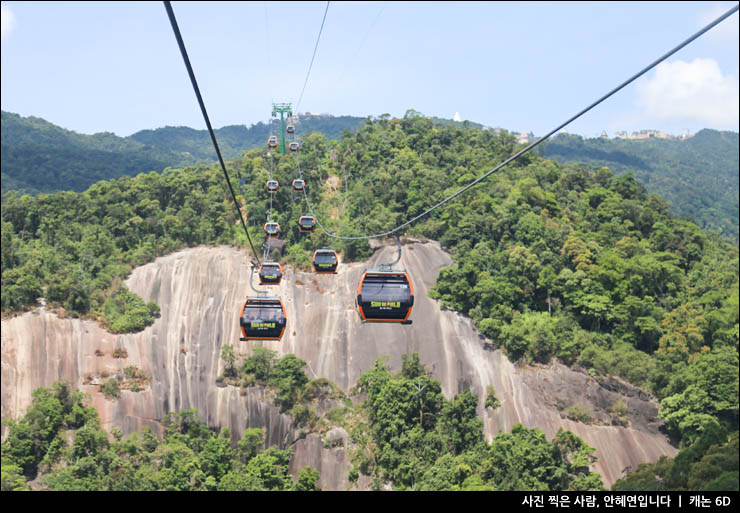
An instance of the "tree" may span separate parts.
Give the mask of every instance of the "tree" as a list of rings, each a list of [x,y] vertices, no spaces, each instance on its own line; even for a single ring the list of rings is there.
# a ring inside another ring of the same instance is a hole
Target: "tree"
[[[264,433],[262,429],[254,428],[247,428],[244,433],[238,444],[238,450],[240,458],[243,463],[248,463],[250,459],[256,455],[264,445]]]
[[[486,394],[485,407],[487,408],[496,409],[501,405],[495,394],[495,389],[493,385],[488,385],[486,389]]]
[[[668,355],[673,353],[683,361],[687,361],[689,357],[700,351],[705,342],[702,332],[706,322],[699,309],[690,307],[686,305],[679,305],[662,321],[663,333],[659,340],[659,346],[658,353]]]
[[[254,347],[252,356],[244,360],[243,365],[243,371],[248,374],[253,374],[259,383],[266,384],[271,379],[276,358],[277,353],[268,349],[260,347]]]
[[[319,491],[318,483],[320,476],[318,471],[309,466],[299,470],[298,477],[293,490],[300,491]]]
[[[659,416],[665,419],[668,431],[681,438],[684,445],[691,443],[700,435],[705,425],[717,418],[731,430],[736,430],[738,425],[738,356],[735,349],[727,346],[722,346],[711,351],[702,353],[681,372],[674,375],[664,392],[665,397],[661,402]]]
[[[229,429],[224,426],[218,436],[214,435],[207,440],[200,454],[200,468],[208,475],[219,481],[231,468],[233,456],[233,451],[231,447]]]
[[[414,352],[410,358],[407,354],[401,354],[402,366],[401,375],[407,379],[411,379],[425,375],[425,370],[423,365],[420,360],[418,353]]]
[[[526,313],[515,317],[510,325],[502,329],[502,343],[510,354],[512,359],[519,359],[526,353],[538,362],[547,363],[556,350],[557,342],[555,331],[557,320],[543,311],[542,313]]]
[[[308,378],[302,369],[307,363],[292,354],[288,354],[281,359],[275,367],[273,375],[271,379],[271,384],[277,388],[278,399],[284,411],[292,408],[298,399],[304,385],[308,384]]]
[[[0,491],[19,491],[30,490],[26,483],[22,468],[16,464],[9,458],[3,458],[1,469]]]
[[[252,476],[258,480],[262,489],[278,491],[291,489],[293,486],[293,481],[288,472],[288,466],[293,451],[289,449],[283,450],[271,447],[252,458],[247,464],[244,471],[246,474]]]
[[[469,389],[459,394],[451,401],[446,402],[442,408],[439,419],[439,425],[440,431],[447,444],[449,451],[456,455],[475,448],[483,442],[483,421],[476,416],[477,398]]]
[[[225,363],[224,375],[228,377],[236,377],[236,370],[234,364],[236,357],[235,357],[233,345],[223,345],[221,352],[221,358]]]

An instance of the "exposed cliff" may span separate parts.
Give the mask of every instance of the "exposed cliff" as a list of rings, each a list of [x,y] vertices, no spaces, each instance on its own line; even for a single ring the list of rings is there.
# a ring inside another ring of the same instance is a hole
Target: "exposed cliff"
[[[2,417],[18,416],[29,406],[33,389],[63,378],[90,394],[107,430],[116,426],[129,433],[148,423],[155,431],[162,430],[158,422],[169,411],[196,408],[209,426],[229,426],[235,439],[248,427],[265,427],[267,444],[294,447],[293,472],[309,464],[321,472],[321,485],[326,489],[346,489],[350,464],[344,448],[325,448],[319,436],[311,435],[301,440],[289,417],[270,404],[261,388],[217,387],[215,381],[224,366],[219,357],[222,344],[233,344],[239,353],[248,354],[256,342],[239,342],[238,314],[249,288],[248,254],[234,249],[202,247],[180,251],[134,270],[126,285],[146,300],[153,300],[161,306],[161,318],[141,333],[117,336],[106,332],[94,322],[60,318],[42,308],[2,322]],[[469,320],[454,312],[441,310],[439,304],[425,295],[441,268],[451,264],[451,258],[434,243],[406,243],[400,265],[411,272],[416,298],[412,326],[361,324],[354,307],[357,285],[364,269],[395,258],[395,247],[380,248],[368,264],[341,265],[338,275],[317,275],[286,270],[282,285],[271,290],[282,297],[288,314],[288,327],[282,341],[258,343],[283,355],[292,352],[309,363],[308,377],[328,377],[347,392],[376,359],[387,355],[390,368],[400,369],[401,355],[418,352],[423,362],[441,382],[447,398],[468,387],[479,396],[479,410],[488,440],[501,430],[508,431],[517,422],[542,428],[550,439],[560,427],[570,429],[595,448],[600,459],[594,470],[601,472],[608,487],[620,476],[623,468],[677,453],[658,430],[657,403],[639,390],[620,395],[631,386],[602,386],[587,375],[556,363],[548,366],[518,368],[476,331]],[[132,364],[152,375],[148,386],[141,392],[123,391],[120,400],[106,400],[93,383],[101,376],[118,372]],[[561,410],[577,404],[591,410],[597,419],[621,397],[628,403],[630,427],[585,424],[564,418]],[[493,385],[502,406],[494,411],[483,408],[486,386]],[[113,358],[114,349],[126,349],[126,358]]]

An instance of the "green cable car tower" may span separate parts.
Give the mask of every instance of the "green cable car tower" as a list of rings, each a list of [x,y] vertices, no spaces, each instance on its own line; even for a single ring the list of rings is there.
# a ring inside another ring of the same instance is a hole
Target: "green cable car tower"
[[[279,112],[280,116],[280,134],[279,138],[280,142],[280,154],[285,156],[285,113],[290,117],[292,116],[292,109],[290,103],[273,103],[272,108],[272,116],[275,117]]]

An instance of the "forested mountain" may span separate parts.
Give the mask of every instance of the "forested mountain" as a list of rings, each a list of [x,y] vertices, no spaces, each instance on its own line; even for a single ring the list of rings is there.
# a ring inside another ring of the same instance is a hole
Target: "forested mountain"
[[[585,162],[595,166],[608,166],[617,176],[629,172],[651,192],[659,194],[670,204],[673,212],[696,221],[701,228],[719,233],[738,241],[738,218],[739,133],[704,129],[687,139],[664,139],[652,138],[639,140],[596,138],[585,139],[578,135],[562,134],[544,143],[540,148],[541,155],[559,162]]]
[[[713,445],[730,443],[729,434],[738,430],[738,248],[671,213],[666,201],[648,191],[629,173],[618,177],[606,168],[553,162],[530,152],[408,229],[408,234],[440,241],[456,258],[456,264],[442,271],[431,294],[444,305],[470,317],[479,329],[506,351],[512,361],[548,363],[554,358],[585,369],[597,381],[614,374],[653,393],[662,401],[660,414],[670,435],[685,449],[707,441],[702,436],[711,430]],[[132,267],[184,246],[213,243],[247,245],[218,168],[199,166],[102,182],[81,193],[62,192],[36,197],[7,194],[2,210],[2,309],[6,312],[27,308],[40,296],[74,315],[98,317],[121,331],[141,330],[157,311],[120,284]],[[300,154],[275,158],[274,175],[284,185],[297,176],[297,160],[311,188],[309,194],[315,212],[327,229],[346,236],[383,232],[420,213],[523,147],[510,135],[453,126],[435,126],[431,120],[411,114],[402,119],[367,120],[355,133],[345,131],[339,140],[327,140],[320,132],[304,136]],[[378,475],[396,482],[412,483],[409,468],[423,464],[412,459],[404,442],[420,447],[475,443],[474,428],[446,441],[430,436],[448,428],[432,425],[418,432],[392,418],[375,425]],[[248,151],[229,165],[232,183],[242,183],[241,197],[253,240],[260,241],[270,201],[263,190],[271,166],[263,148]],[[273,218],[284,227],[285,263],[307,268],[313,249],[331,243],[325,234],[300,235],[295,222],[307,208],[284,186],[272,200]],[[490,463],[452,451],[441,468],[428,466],[430,483],[466,464],[477,477],[467,484],[475,486],[508,479],[495,474],[499,459]],[[409,384],[395,383],[380,365],[364,384],[370,397],[399,397],[394,390],[408,390]],[[347,261],[368,257],[367,241],[335,241],[334,246]],[[595,488],[590,476],[576,469],[574,479],[563,486]],[[469,400],[461,397],[453,407],[439,402],[441,410],[469,411]],[[522,430],[507,436],[540,437]],[[442,465],[430,454],[424,465]],[[370,419],[376,421],[383,412],[371,412]],[[565,439],[566,447],[582,447]]]
[[[2,191],[15,190],[33,194],[61,190],[82,191],[97,181],[154,170],[214,162],[216,158],[208,131],[183,127],[168,127],[141,131],[123,139],[111,133],[84,135],[60,128],[42,119],[2,112]],[[639,182],[668,201],[674,213],[695,221],[701,228],[719,233],[738,242],[738,134],[705,129],[686,140],[656,139],[637,140],[596,138],[585,139],[577,135],[562,134],[544,143],[539,149],[540,154],[559,162],[584,162],[596,166],[606,166],[618,176],[630,171]],[[224,159],[238,158],[244,150],[262,147],[270,132],[269,124],[260,122],[251,126],[233,125],[214,130]],[[340,138],[345,130],[353,131],[365,123],[365,118],[348,116],[302,115],[298,122],[299,133],[304,136],[312,132],[320,132],[329,140]],[[450,126],[483,129],[483,125],[467,121],[463,123],[432,117],[432,126]],[[422,117],[421,113],[410,110],[411,115]],[[390,115],[384,114],[378,119],[388,119]]]
[[[144,130],[133,134],[129,138],[142,143],[171,151],[186,152],[194,157],[199,162],[210,162],[216,159],[212,141],[207,130],[196,130],[186,127],[165,127],[153,130]],[[239,157],[243,151],[263,146],[270,134],[270,127],[268,123],[260,122],[249,127],[242,125],[232,125],[214,130],[224,159],[231,159]],[[330,139],[338,139],[344,130],[355,130],[360,124],[364,122],[365,118],[346,116],[308,116],[301,116],[297,124],[297,129],[304,135],[311,132],[320,132]]]
[[[195,163],[195,159],[182,153],[147,145],[128,138],[122,138],[110,133],[86,135],[63,129],[40,118],[25,117],[2,111],[1,142],[2,191],[15,190],[32,193],[51,192],[62,190],[82,191],[97,181],[118,178],[125,175],[132,175],[151,170],[160,171],[169,166],[180,166]]]
[[[166,127],[153,130],[144,130],[124,138],[111,133],[86,135],[63,129],[40,118],[25,117],[2,111],[2,191],[15,190],[33,194],[66,190],[81,192],[97,181],[135,175],[141,172],[161,171],[166,168],[213,162],[217,159],[208,131],[182,127]],[[243,151],[264,145],[269,133],[269,125],[261,122],[247,128],[243,125],[226,126],[215,130],[223,157],[229,159],[238,157]],[[329,138],[339,138],[345,129],[354,130],[365,119],[351,116],[304,116],[299,123],[299,129],[304,133],[319,131]]]

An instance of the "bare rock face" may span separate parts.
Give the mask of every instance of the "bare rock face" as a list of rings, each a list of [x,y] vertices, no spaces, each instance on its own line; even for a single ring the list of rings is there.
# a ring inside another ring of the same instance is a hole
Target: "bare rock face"
[[[596,448],[599,461],[593,470],[601,472],[607,487],[620,477],[622,469],[678,452],[658,430],[657,403],[645,394],[617,382],[599,384],[588,376],[557,363],[547,366],[518,368],[474,329],[468,318],[443,309],[426,295],[441,269],[453,263],[436,242],[405,244],[400,264],[412,277],[416,301],[411,317],[414,325],[362,324],[354,306],[359,281],[364,269],[395,260],[395,246],[381,248],[367,264],[340,265],[338,275],[321,275],[285,270],[282,285],[268,288],[270,295],[280,295],[288,314],[287,330],[281,342],[240,342],[238,316],[246,295],[251,294],[248,253],[227,247],[199,247],[176,252],[134,270],[126,285],[146,301],[153,300],[161,306],[161,315],[152,326],[137,334],[115,335],[106,332],[94,322],[60,318],[42,308],[2,322],[2,418],[20,416],[30,404],[32,390],[63,379],[89,393],[106,429],[119,426],[126,434],[149,424],[155,433],[163,431],[159,421],[169,412],[195,408],[210,427],[228,426],[236,441],[247,427],[264,427],[267,444],[294,448],[291,472],[295,473],[308,464],[321,472],[320,486],[328,490],[347,490],[350,464],[341,431],[323,439],[315,433],[302,437],[289,418],[271,403],[268,392],[260,388],[217,387],[215,378],[224,371],[220,353],[223,344],[234,344],[236,354],[247,356],[257,344],[284,354],[294,353],[308,363],[308,377],[326,377],[347,392],[378,358],[386,358],[390,369],[400,369],[402,355],[418,352],[427,369],[440,381],[448,399],[468,387],[479,396],[479,411],[488,440],[501,430],[509,432],[515,423],[542,428],[550,439],[561,427],[572,431]],[[118,373],[131,364],[150,374],[150,383],[140,392],[122,390],[120,400],[107,400],[93,383],[100,376]],[[621,397],[628,403],[629,427],[576,422],[563,417],[562,409],[577,403],[593,411],[597,420],[606,418],[604,412]],[[486,386],[493,385],[501,406],[494,411],[484,408]],[[126,349],[126,358],[113,358],[114,349]]]

